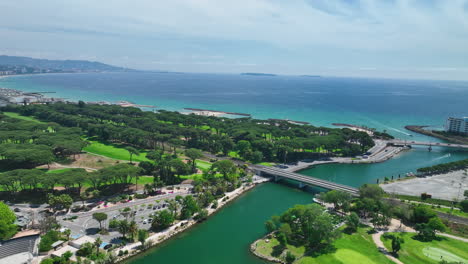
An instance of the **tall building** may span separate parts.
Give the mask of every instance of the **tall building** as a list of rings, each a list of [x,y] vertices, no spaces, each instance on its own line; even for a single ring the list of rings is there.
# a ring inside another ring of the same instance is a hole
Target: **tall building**
[[[463,133],[468,134],[468,117],[460,118],[449,117],[446,122],[445,127],[445,131],[450,132]]]

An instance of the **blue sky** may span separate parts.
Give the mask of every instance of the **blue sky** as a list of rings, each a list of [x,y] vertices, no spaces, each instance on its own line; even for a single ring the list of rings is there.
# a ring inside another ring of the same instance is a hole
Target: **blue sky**
[[[100,61],[116,65],[140,69],[194,72],[220,72],[224,73],[261,72],[284,74],[316,74],[336,76],[357,76],[402,78],[468,79],[468,0],[283,0],[66,0],[19,0],[0,2],[0,54],[56,59],[83,59]]]

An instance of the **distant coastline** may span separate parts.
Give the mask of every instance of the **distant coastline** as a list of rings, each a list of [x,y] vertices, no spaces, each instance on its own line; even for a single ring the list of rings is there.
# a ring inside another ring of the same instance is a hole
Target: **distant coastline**
[[[241,73],[241,75],[256,76],[277,76],[276,74],[262,73],[251,73],[247,72],[249,73]]]

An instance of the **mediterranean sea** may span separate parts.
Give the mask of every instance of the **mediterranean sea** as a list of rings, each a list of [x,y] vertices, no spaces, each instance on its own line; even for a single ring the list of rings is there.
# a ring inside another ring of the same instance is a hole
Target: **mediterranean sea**
[[[383,79],[279,76],[259,76],[215,74],[137,73],[87,73],[83,74],[61,74],[18,76],[0,79],[0,86],[27,91],[43,91],[56,92],[50,96],[87,101],[117,101],[124,100],[146,105],[156,105],[157,109],[178,110],[188,107],[233,112],[249,113],[255,118],[277,118],[311,122],[312,125],[332,127],[331,123],[345,123],[366,126],[386,131],[398,138],[404,139],[438,141],[403,129],[405,125],[426,125],[442,129],[447,116],[468,116],[468,82],[450,81],[395,80]],[[195,264],[260,264],[266,262],[255,257],[248,251],[250,243],[265,234],[264,222],[275,214],[279,214],[295,204],[310,203],[316,190],[311,188],[306,192],[283,184],[266,183],[255,188],[231,203],[206,221],[162,244],[127,262],[134,264],[152,263]],[[436,147],[430,152],[425,147],[417,147],[383,163],[373,164],[331,164],[318,166],[301,172],[303,174],[357,187],[365,183],[375,183],[377,179],[401,175],[421,167],[468,158],[468,152]]]

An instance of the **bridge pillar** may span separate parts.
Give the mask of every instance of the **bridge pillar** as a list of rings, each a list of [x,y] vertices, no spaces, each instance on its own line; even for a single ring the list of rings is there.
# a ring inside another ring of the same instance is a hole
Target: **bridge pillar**
[[[432,150],[432,146],[430,144],[428,150],[430,153]]]
[[[298,186],[300,187],[298,188],[303,188],[307,185],[303,184],[305,183],[299,182]]]
[[[274,177],[274,181],[276,182],[280,179],[279,178],[276,174]]]

